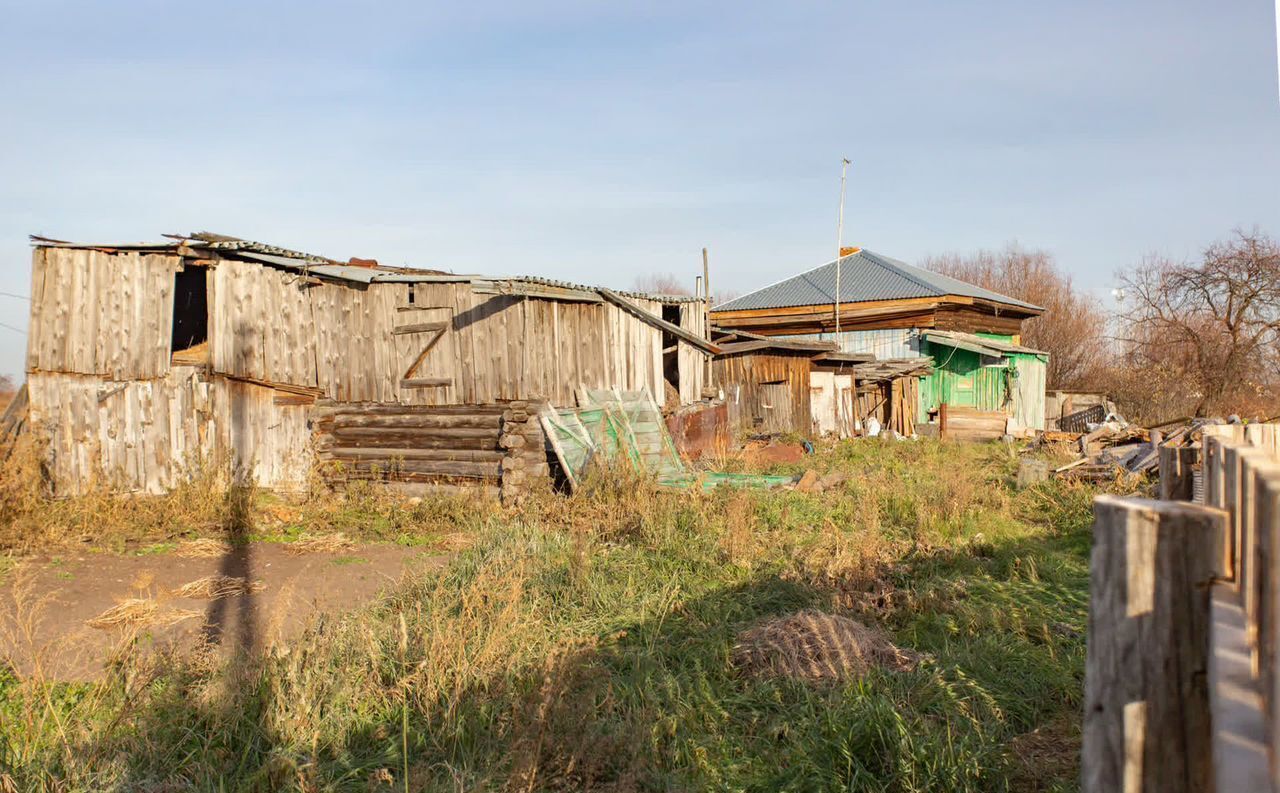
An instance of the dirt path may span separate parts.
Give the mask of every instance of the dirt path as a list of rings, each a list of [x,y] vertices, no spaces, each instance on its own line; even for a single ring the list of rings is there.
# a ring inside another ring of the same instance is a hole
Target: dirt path
[[[336,613],[362,605],[410,571],[437,569],[449,558],[436,552],[391,545],[363,545],[337,553],[292,554],[281,544],[256,542],[212,558],[184,558],[171,553],[138,555],[90,554],[74,557],[32,557],[21,560],[0,582],[0,664],[5,658],[22,674],[39,673],[59,679],[88,679],[101,674],[104,664],[125,635],[126,627],[94,628],[85,623],[130,597],[155,601],[158,613],[140,632],[151,648],[195,649],[207,640],[225,653],[262,647],[297,634],[317,612]],[[258,591],[214,599],[181,597],[173,592],[185,584],[214,575],[232,576],[263,584]]]

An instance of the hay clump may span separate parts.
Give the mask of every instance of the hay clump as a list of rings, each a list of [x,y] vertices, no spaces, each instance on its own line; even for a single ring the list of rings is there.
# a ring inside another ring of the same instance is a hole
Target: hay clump
[[[89,627],[104,630],[119,627],[129,628],[156,625],[171,625],[184,620],[201,616],[201,612],[178,609],[161,610],[160,605],[157,601],[147,598],[130,598],[120,602],[85,623]]]
[[[763,677],[788,677],[814,683],[827,683],[864,676],[873,665],[895,671],[907,671],[914,668],[919,660],[918,654],[894,646],[882,632],[846,617],[813,610],[804,610],[787,616],[769,620],[740,634],[733,651],[733,664],[749,675]]]
[[[286,545],[287,552],[297,555],[307,553],[337,553],[356,549],[356,544],[343,533],[313,536],[305,535],[294,542]]]
[[[192,598],[217,599],[237,595],[242,595],[260,591],[265,588],[265,584],[260,581],[250,582],[247,578],[221,575],[214,575],[198,579],[173,590],[172,594],[179,597]]]
[[[211,558],[225,555],[233,551],[233,546],[225,541],[205,538],[181,542],[174,551],[177,556],[188,558]]]

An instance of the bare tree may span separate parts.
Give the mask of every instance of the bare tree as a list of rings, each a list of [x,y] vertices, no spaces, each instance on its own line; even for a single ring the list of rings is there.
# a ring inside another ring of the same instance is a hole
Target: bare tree
[[[686,296],[692,295],[692,291],[687,288],[677,276],[671,273],[654,273],[638,277],[634,280],[634,291],[656,294]]]
[[[1266,234],[1237,230],[1232,238],[1208,247],[1197,264],[1182,263],[1151,256],[1132,272],[1119,274],[1124,288],[1124,308],[1121,315],[1122,337],[1127,364],[1134,370],[1165,381],[1180,389],[1194,415],[1203,416],[1212,411],[1246,411],[1260,407],[1259,397],[1274,407],[1272,392],[1280,366],[1280,246]]]
[[[1098,302],[1075,290],[1070,276],[1058,269],[1051,254],[1043,250],[1023,248],[1014,242],[999,251],[982,250],[972,254],[950,254],[928,257],[920,264],[925,268],[1043,307],[1045,313],[1023,323],[1021,342],[1025,345],[1049,353],[1047,379],[1049,387],[1068,390],[1095,387],[1107,359],[1106,329],[1107,314]]]

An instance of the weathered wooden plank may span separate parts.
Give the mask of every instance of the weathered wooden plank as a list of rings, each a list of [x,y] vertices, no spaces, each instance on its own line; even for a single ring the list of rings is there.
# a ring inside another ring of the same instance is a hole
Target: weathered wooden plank
[[[1206,674],[1208,663],[1209,584],[1219,572],[1220,540],[1227,518],[1221,511],[1182,503],[1102,496],[1095,500],[1094,542],[1090,568],[1090,609],[1086,668],[1082,790],[1088,793],[1119,791],[1143,793],[1209,790],[1212,782],[1211,731]]]

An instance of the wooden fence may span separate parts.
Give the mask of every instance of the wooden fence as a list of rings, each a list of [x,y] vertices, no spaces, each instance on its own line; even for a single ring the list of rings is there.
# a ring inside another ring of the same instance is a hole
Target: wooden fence
[[[1277,425],[1206,427],[1201,448],[1161,448],[1161,500],[1104,496],[1095,499],[1081,787],[1085,792],[1280,791],[1280,671],[1278,667],[1280,599],[1280,463]],[[1190,503],[1202,493],[1204,505]]]

